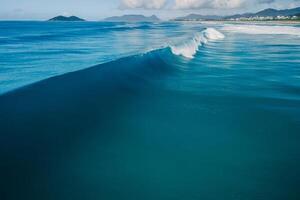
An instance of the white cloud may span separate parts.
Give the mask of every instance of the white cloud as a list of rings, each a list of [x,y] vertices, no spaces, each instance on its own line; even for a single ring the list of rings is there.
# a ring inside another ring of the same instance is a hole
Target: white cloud
[[[179,10],[205,9],[219,9],[217,10],[229,9],[252,8],[264,6],[267,7],[273,7],[277,8],[278,7],[282,8],[291,7],[299,5],[300,0],[242,0],[121,0],[120,9],[149,9],[147,10],[155,9],[159,10],[160,9],[168,9],[173,8]]]
[[[242,6],[244,2],[244,0],[215,0],[213,1],[212,2],[213,8],[238,8]]]
[[[174,5],[175,8],[178,9],[191,9],[210,8],[218,8],[216,9],[223,8],[227,8],[225,9],[234,8],[238,8],[242,6],[244,2],[244,0],[175,0]]]
[[[166,0],[122,0],[121,2],[121,6],[119,6],[123,9],[134,9],[138,8],[147,9],[159,9],[163,8],[166,4]]]
[[[173,6],[177,9],[194,9],[199,8],[204,6],[206,2],[206,0],[175,0],[175,5]]]

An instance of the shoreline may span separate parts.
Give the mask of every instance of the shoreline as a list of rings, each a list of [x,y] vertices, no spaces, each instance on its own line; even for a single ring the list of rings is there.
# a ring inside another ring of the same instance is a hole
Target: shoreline
[[[191,21],[185,20],[187,21],[174,21],[177,22],[183,22],[200,23],[224,23],[241,24],[299,24],[300,26],[300,20],[296,21],[297,20],[281,20],[263,21],[240,21],[222,20],[211,20],[195,21]]]

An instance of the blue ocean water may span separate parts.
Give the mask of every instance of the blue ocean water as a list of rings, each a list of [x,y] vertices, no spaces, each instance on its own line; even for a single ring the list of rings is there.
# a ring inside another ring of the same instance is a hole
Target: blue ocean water
[[[230,200],[234,199],[269,200],[299,200],[300,193],[300,25],[290,24],[261,23],[257,24],[209,22],[203,23],[179,23],[175,22],[153,23],[123,23],[89,22],[70,23],[58,22],[0,22],[0,182],[2,199],[157,199],[185,199]]]
[[[61,22],[57,23],[49,22],[0,22],[0,63],[1,67],[0,74],[0,79],[1,83],[0,90],[0,94],[28,84],[54,76],[81,69],[87,68],[94,65],[103,63],[127,56],[139,54],[155,49],[163,47],[173,40],[184,40],[184,37],[192,37],[194,33],[203,29],[203,27],[194,27],[193,30],[184,29],[185,26],[174,23],[163,23],[159,24],[141,23],[135,24],[117,23],[101,22],[67,23]],[[189,31],[189,35],[184,34]]]

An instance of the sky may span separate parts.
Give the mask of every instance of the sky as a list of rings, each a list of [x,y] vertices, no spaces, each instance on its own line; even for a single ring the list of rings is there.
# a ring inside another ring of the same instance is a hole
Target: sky
[[[0,20],[44,20],[59,15],[63,15],[67,16],[74,15],[90,20],[100,20],[106,17],[117,15],[130,14],[137,14],[150,15],[154,14],[163,19],[170,19],[179,16],[183,16],[191,13],[209,15],[228,15],[246,12],[255,12],[267,8],[285,9],[300,6],[300,0],[0,0]]]

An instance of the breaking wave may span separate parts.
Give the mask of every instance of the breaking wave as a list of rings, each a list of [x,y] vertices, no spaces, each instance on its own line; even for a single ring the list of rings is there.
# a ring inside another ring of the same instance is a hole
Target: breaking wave
[[[226,37],[220,32],[213,28],[207,28],[199,34],[195,35],[195,37],[191,40],[178,45],[171,45],[170,47],[173,54],[183,56],[187,58],[194,58],[194,56],[202,45],[207,43],[208,41],[212,41],[222,39]]]
[[[198,34],[191,40],[182,42],[180,45],[167,45],[163,47],[155,49],[139,54],[121,58],[105,63],[104,63],[91,67],[85,69],[56,76],[45,79],[39,82],[35,82],[17,89],[9,92],[10,93],[21,91],[25,88],[31,88],[41,84],[40,82],[49,84],[48,81],[57,83],[57,81],[52,81],[62,77],[66,78],[73,77],[75,74],[82,77],[82,74],[89,73],[87,82],[89,82],[95,74],[99,74],[101,75],[96,75],[95,80],[101,79],[104,77],[98,77],[103,74],[104,68],[107,69],[107,73],[114,76],[116,72],[125,74],[122,79],[127,76],[133,76],[138,77],[143,80],[145,79],[149,80],[149,77],[154,77],[159,76],[167,71],[172,70],[176,70],[178,65],[177,65],[179,61],[176,57],[181,56],[188,58],[194,58],[194,56],[197,52],[200,46],[207,43],[207,42],[222,39],[225,37],[224,35],[215,29],[211,28],[208,28]],[[96,71],[98,70],[102,71],[101,73],[90,73],[90,71]],[[116,78],[112,78],[113,82],[112,85],[117,84]],[[70,83],[70,81],[66,81],[58,85],[65,85],[66,83]],[[75,82],[77,83],[77,80],[82,79],[77,77]],[[135,87],[142,84],[135,84],[134,88]],[[119,85],[126,85],[126,82]]]

